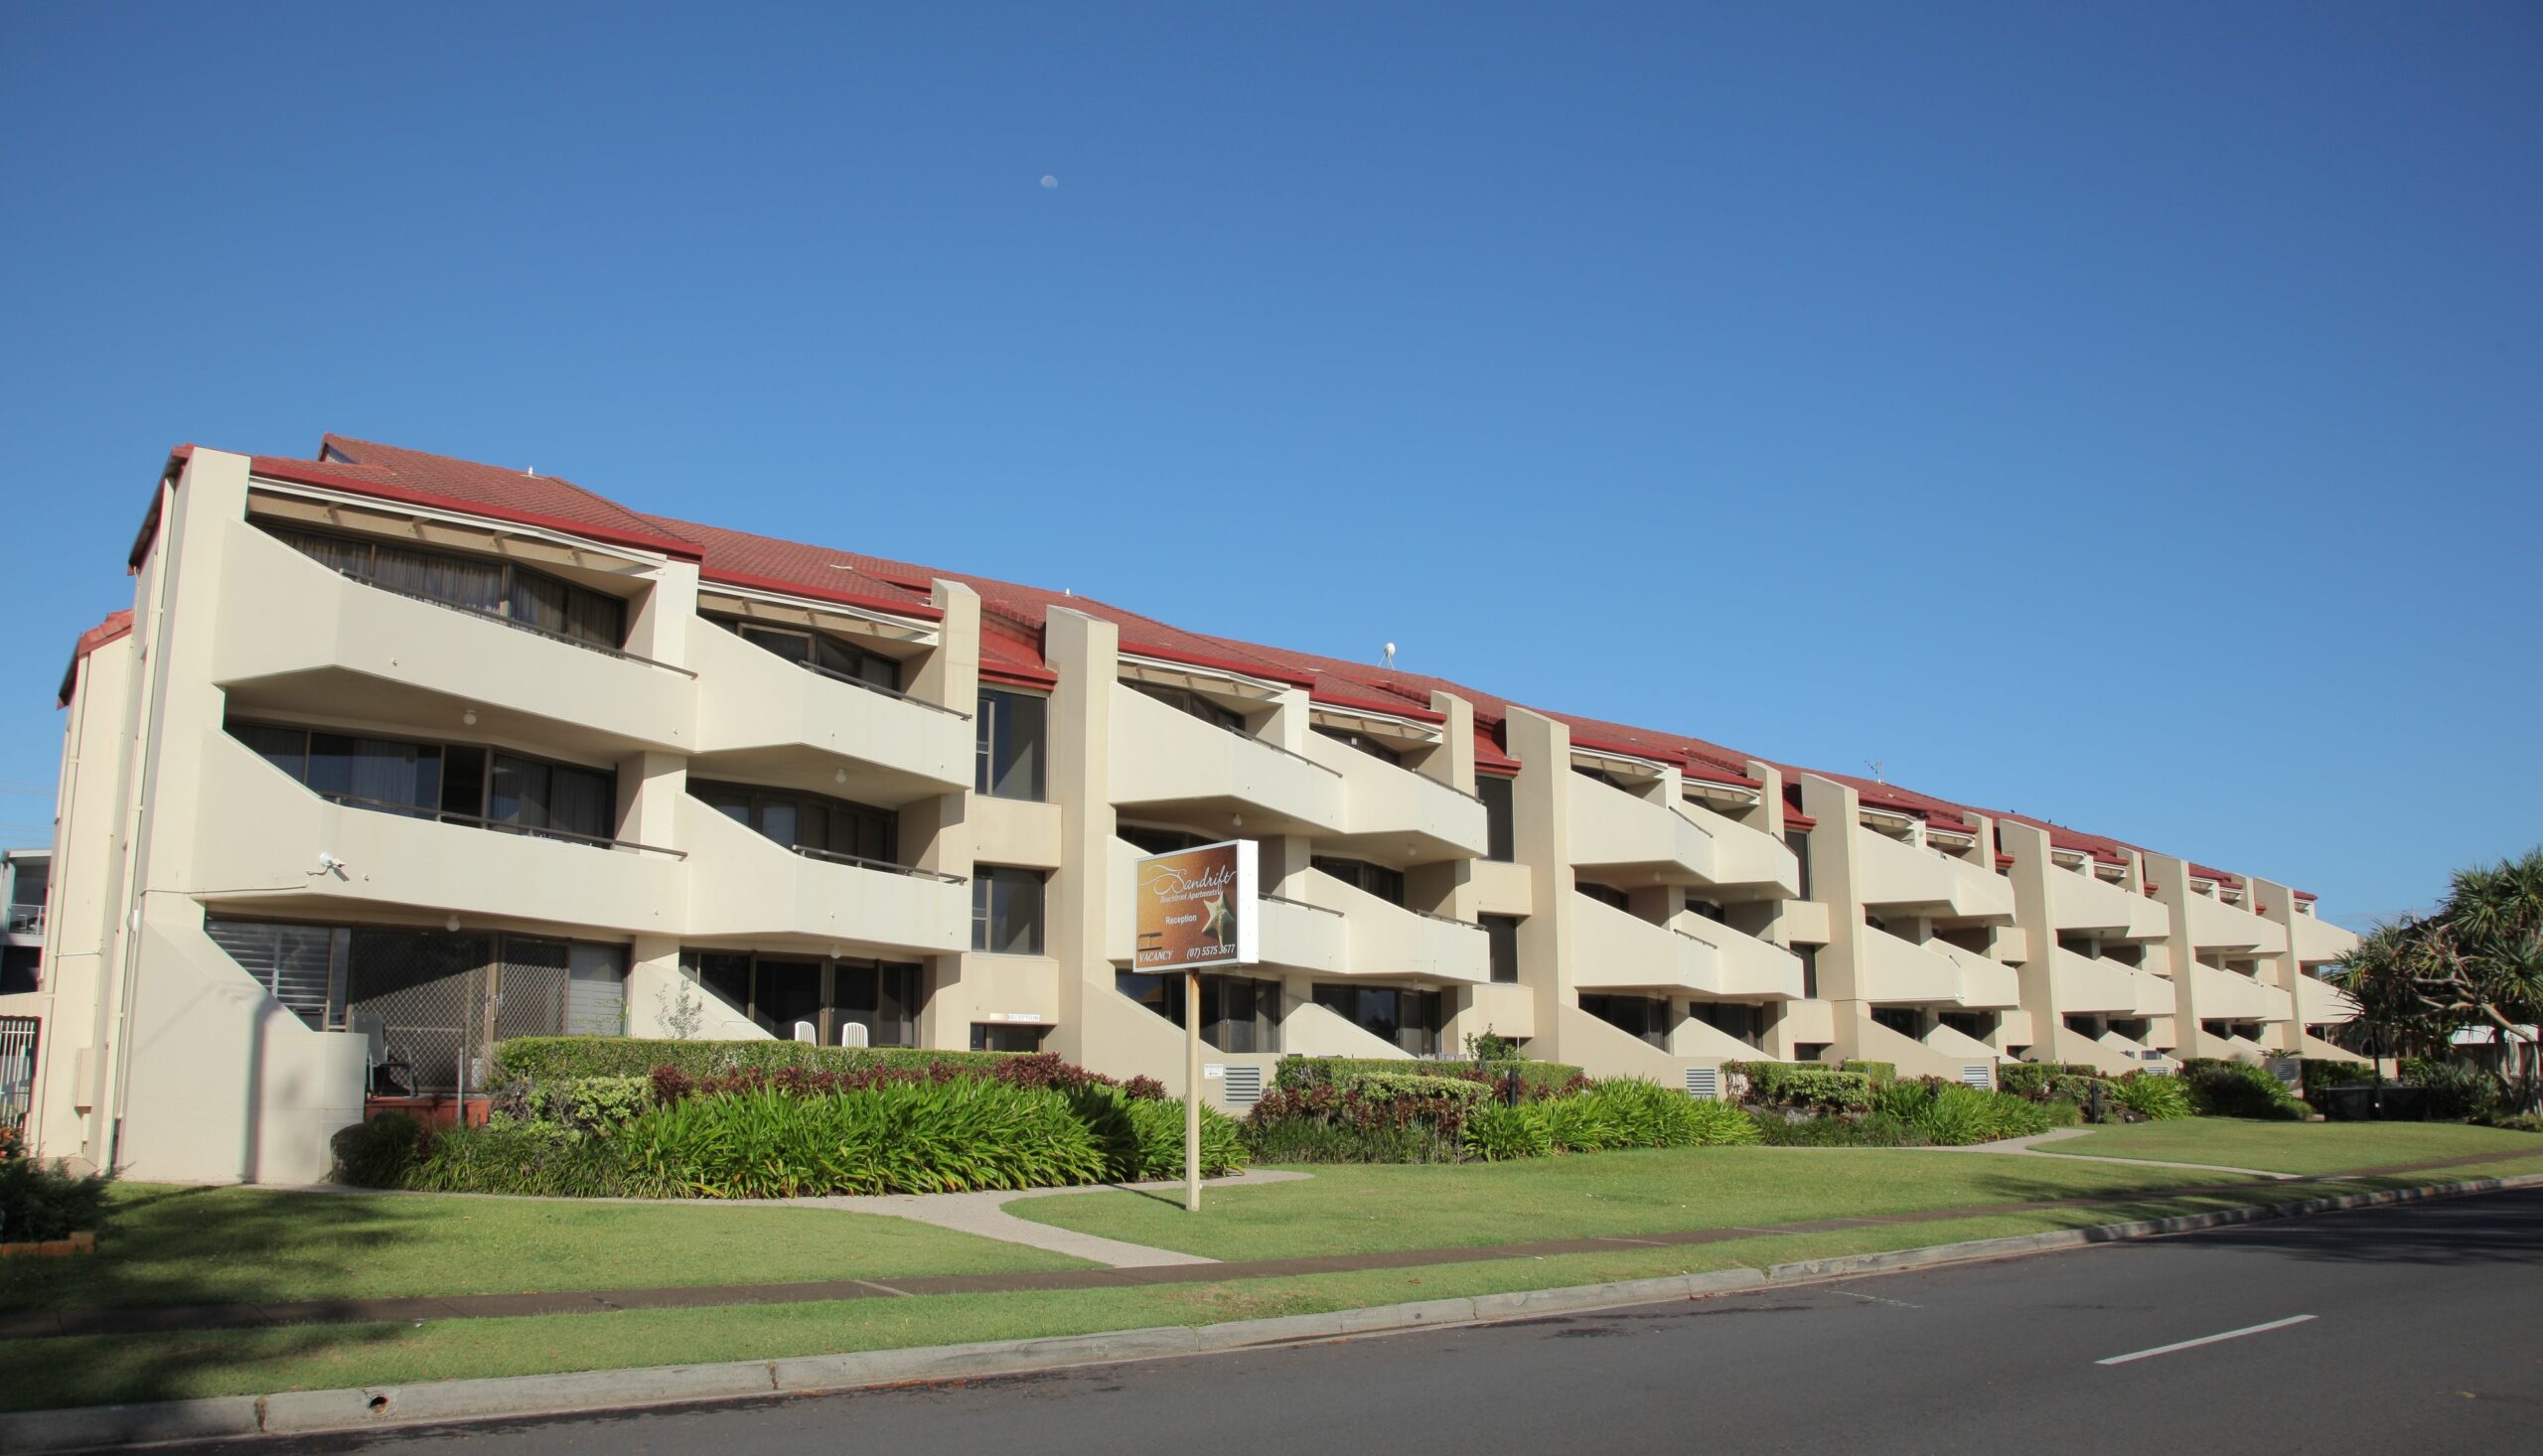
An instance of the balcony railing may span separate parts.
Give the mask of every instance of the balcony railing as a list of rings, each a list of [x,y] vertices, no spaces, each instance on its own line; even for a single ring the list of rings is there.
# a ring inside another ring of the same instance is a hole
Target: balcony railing
[[[903,690],[889,687],[804,659],[788,658],[772,654],[816,674],[964,721],[970,721],[972,714],[915,696]]]
[[[917,878],[958,885],[969,884],[968,877],[806,845],[786,846],[799,856]]]
[[[1330,907],[1315,905],[1308,902],[1281,895],[1266,893],[1259,896],[1260,900],[1307,910],[1334,917],[1338,919],[1346,918],[1344,912]]]
[[[7,922],[9,934],[40,935],[44,930],[47,906],[43,904],[10,904],[7,909]]]
[[[332,565],[328,568],[347,578],[377,590],[500,625],[607,656],[695,678],[695,671],[526,622],[498,611],[391,585],[373,574]]]
[[[526,837],[561,840],[566,842],[686,859],[686,851],[548,826],[534,826],[397,801],[332,792],[312,791],[317,797],[333,803],[394,814],[404,817],[449,823]]]

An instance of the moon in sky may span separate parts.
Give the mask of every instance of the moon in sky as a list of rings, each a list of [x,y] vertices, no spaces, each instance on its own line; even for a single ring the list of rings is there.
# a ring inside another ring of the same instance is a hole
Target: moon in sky
[[[1045,175],[1039,179],[1039,185],[1046,190],[1056,190],[1059,184],[1055,176]]]

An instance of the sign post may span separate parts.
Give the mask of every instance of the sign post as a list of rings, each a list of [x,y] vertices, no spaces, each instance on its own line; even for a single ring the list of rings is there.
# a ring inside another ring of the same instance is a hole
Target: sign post
[[[1200,1114],[1204,1078],[1201,1030],[1201,969],[1258,962],[1259,845],[1253,840],[1231,840],[1139,859],[1135,868],[1135,970],[1164,976],[1182,972],[1185,1033],[1185,1208],[1196,1213],[1200,1206],[1201,1157]]]

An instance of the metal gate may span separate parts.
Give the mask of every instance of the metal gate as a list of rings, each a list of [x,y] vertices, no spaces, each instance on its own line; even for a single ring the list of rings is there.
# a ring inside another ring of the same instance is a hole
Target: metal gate
[[[40,1020],[34,1017],[0,1017],[0,1134],[15,1135],[22,1129],[30,1109],[35,1076]]]

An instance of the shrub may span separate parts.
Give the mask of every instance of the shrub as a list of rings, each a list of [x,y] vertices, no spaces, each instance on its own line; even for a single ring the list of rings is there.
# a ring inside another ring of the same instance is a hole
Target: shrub
[[[2045,1106],[2018,1095],[1931,1079],[1894,1084],[1877,1093],[1874,1114],[1898,1120],[1934,1146],[1959,1146],[2048,1131],[2054,1124]]]
[[[596,1076],[559,1080],[539,1085],[523,1078],[508,1081],[490,1097],[492,1118],[551,1125],[578,1135],[609,1131],[649,1109],[658,1099],[651,1078],[640,1076]]]
[[[1724,1101],[1689,1098],[1696,1145],[1702,1146],[1753,1144],[1761,1140],[1756,1125],[1735,1105]]]
[[[1535,1105],[1544,1112],[1545,1124],[1554,1149],[1563,1152],[1596,1152],[1630,1145],[1624,1122],[1612,1104],[1592,1093],[1548,1099]]]
[[[1648,1147],[1681,1147],[1697,1145],[1699,1128],[1695,1099],[1684,1092],[1643,1079],[1621,1078],[1598,1083],[1591,1091],[1580,1094],[1600,1102],[1618,1129],[1621,1146]]]
[[[2192,1115],[2191,1097],[2176,1077],[2143,1072],[2132,1073],[2112,1084],[2111,1094],[2130,1111],[2149,1120],[2171,1120]]]
[[[1893,1082],[1898,1078],[1895,1063],[1849,1059],[1844,1062],[1842,1071],[1864,1075],[1875,1088]]]
[[[1861,1072],[1836,1070],[1813,1063],[1726,1062],[1723,1069],[1746,1079],[1745,1101],[1756,1105],[1826,1112],[1859,1111],[1870,1106],[1872,1090],[1870,1080]]]
[[[1834,1147],[1839,1146],[1921,1146],[1925,1140],[1911,1126],[1896,1116],[1876,1111],[1858,1118],[1825,1114],[1795,1122],[1773,1111],[1760,1109],[1745,1113],[1758,1142],[1770,1146]]]
[[[422,1125],[410,1115],[393,1112],[340,1129],[330,1141],[334,1159],[333,1180],[361,1188],[402,1188],[419,1155]]]
[[[1018,1189],[1103,1181],[1115,1163],[1063,1092],[965,1078],[940,1084],[896,1084],[824,1095],[801,1095],[770,1089],[699,1094],[641,1116],[610,1138],[589,1141],[620,1150],[629,1185],[659,1196],[749,1198]]]
[[[2370,1084],[2374,1081],[2374,1068],[2369,1064],[2355,1061],[2312,1058],[2300,1059],[2301,1081],[2308,1093],[2332,1088]]]
[[[1555,1146],[1548,1102],[1535,1102],[1512,1105],[1488,1105],[1477,1109],[1466,1121],[1463,1134],[1465,1148],[1483,1161],[1500,1161],[1547,1155]]]
[[[1106,1156],[1109,1180],[1122,1182],[1171,1180],[1184,1177],[1185,1117],[1182,1102],[1129,1096],[1123,1090],[1096,1088],[1072,1094],[1072,1110],[1088,1127]],[[1244,1170],[1248,1155],[1241,1124],[1220,1110],[1204,1105],[1200,1108],[1202,1176],[1215,1177]]]
[[[1564,1094],[1577,1090],[1587,1082],[1580,1068],[1566,1064],[1530,1061],[1461,1062],[1286,1056],[1274,1067],[1273,1088],[1293,1090],[1347,1080],[1354,1075],[1410,1075],[1465,1081],[1496,1088],[1512,1077],[1518,1078],[1522,1099]]]
[[[1374,1098],[1405,1097],[1438,1100],[1470,1107],[1490,1098],[1493,1091],[1488,1084],[1459,1078],[1398,1073],[1358,1073],[1342,1079],[1336,1084],[1341,1090]]]
[[[2098,1080],[2101,1076],[2097,1069],[2087,1064],[2067,1064],[2005,1062],[1998,1066],[1998,1086],[2001,1091],[2042,1100],[2054,1094],[2053,1086],[2062,1079],[2083,1079]]]
[[[1382,1080],[1375,1086],[1347,1087],[1325,1082],[1273,1090],[1263,1096],[1248,1116],[1248,1140],[1258,1158],[1317,1161],[1384,1162],[1453,1161],[1459,1156],[1463,1123],[1479,1099],[1425,1088],[1390,1089],[1383,1084],[1388,1074],[1373,1074]],[[1330,1130],[1307,1132],[1285,1125],[1293,1123]],[[1434,1083],[1450,1080],[1399,1078],[1404,1082]]]
[[[403,1180],[406,1187],[428,1191],[575,1197],[615,1197],[630,1192],[615,1138],[579,1136],[552,1123],[516,1122],[436,1130],[421,1140],[419,1156]]]
[[[2183,1062],[2178,1077],[2195,1114],[2263,1119],[2302,1120],[2309,1111],[2268,1070],[2249,1064],[2218,1059],[2190,1059]]]
[[[2405,1081],[2426,1090],[2426,1115],[2432,1119],[2457,1120],[2485,1116],[2500,1109],[2499,1085],[2486,1073],[2469,1065],[2449,1060],[2405,1058],[2400,1069]]]
[[[519,1080],[537,1087],[589,1077],[642,1077],[667,1066],[695,1079],[744,1071],[774,1072],[794,1068],[810,1071],[852,1072],[879,1068],[928,1074],[939,1068],[986,1073],[1006,1063],[1039,1054],[934,1051],[913,1049],[822,1047],[782,1040],[728,1041],[666,1040],[611,1037],[518,1037],[498,1043],[492,1062],[497,1082]]]
[[[62,1161],[48,1162],[13,1152],[0,1160],[0,1241],[50,1241],[64,1238],[75,1233],[100,1230],[107,1222],[106,1197],[113,1174],[74,1175]]]
[[[2079,1127],[2085,1120],[2085,1108],[2074,1101],[2061,1098],[2039,1104],[2053,1128]]]

